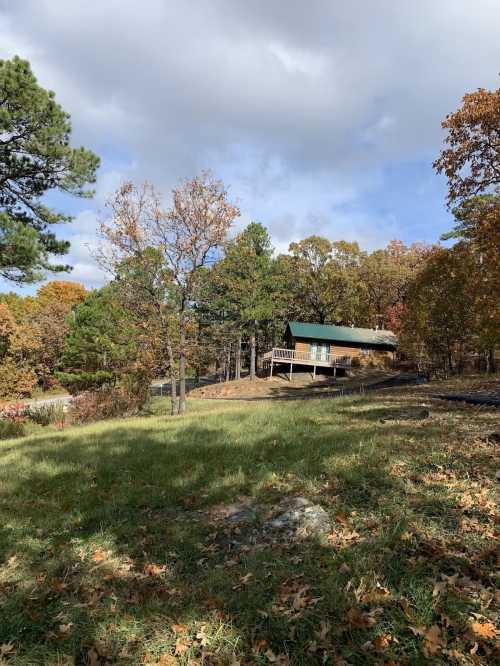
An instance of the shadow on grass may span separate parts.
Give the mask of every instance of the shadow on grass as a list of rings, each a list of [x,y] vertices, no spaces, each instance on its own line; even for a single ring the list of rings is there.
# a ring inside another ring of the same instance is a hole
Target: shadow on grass
[[[423,579],[436,574],[436,544],[416,535],[404,540],[409,514],[418,510],[427,520],[439,522],[454,509],[448,494],[421,487],[409,497],[403,480],[388,472],[391,451],[368,443],[380,433],[326,423],[290,412],[293,430],[264,413],[255,421],[239,410],[211,420],[209,415],[197,422],[165,419],[165,429],[151,426],[126,428],[111,424],[103,430],[83,429],[69,439],[64,432],[3,449],[3,456],[16,453],[23,458],[19,477],[19,460],[5,461],[4,522],[0,535],[1,557],[14,570],[10,582],[0,585],[0,643],[14,642],[24,663],[52,663],[56,654],[76,655],[76,663],[90,663],[90,650],[96,650],[102,663],[141,664],[147,651],[153,663],[161,653],[172,653],[178,640],[185,640],[177,651],[180,659],[199,658],[202,651],[219,655],[205,658],[205,663],[231,663],[234,654],[243,655],[244,663],[267,663],[266,650],[289,655],[293,664],[324,663],[324,653],[342,655],[353,664],[368,663],[361,645],[381,632],[377,627],[357,627],[345,622],[348,609],[358,607],[367,613],[374,608],[348,580],[352,576],[364,581],[367,592],[381,579],[389,587],[388,598],[376,600],[386,626],[404,621],[397,600],[402,594],[412,597],[417,621],[433,621],[432,589]],[[271,506],[285,494],[304,494],[325,506],[335,522],[333,542],[306,539],[291,542],[278,538],[271,544],[252,544],[235,552],[216,543],[214,535],[227,527],[212,521],[206,509],[244,497]],[[403,631],[386,656],[414,655],[418,664],[417,638],[409,631]],[[463,559],[440,550],[440,570],[452,574],[458,570],[471,574]],[[243,438],[227,426],[231,422],[248,427],[250,433]],[[197,635],[204,624],[210,637],[206,647]],[[322,619],[331,627],[318,644]],[[399,424],[390,425],[394,437],[406,432]],[[17,552],[24,563],[8,562]]]

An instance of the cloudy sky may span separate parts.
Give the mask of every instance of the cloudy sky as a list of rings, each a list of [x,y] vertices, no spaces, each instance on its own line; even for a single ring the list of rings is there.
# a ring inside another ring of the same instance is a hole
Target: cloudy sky
[[[499,87],[500,55],[500,0],[349,0],[191,0],[0,0],[0,58],[16,55],[29,59],[41,84],[54,90],[60,103],[72,116],[74,142],[95,150],[102,158],[95,199],[89,203],[51,196],[51,202],[77,218],[60,232],[73,242],[69,262],[75,267],[70,278],[94,287],[104,279],[90,257],[88,246],[95,242],[96,218],[109,195],[123,179],[152,180],[166,196],[179,179],[209,168],[222,178],[243,210],[239,226],[255,220],[268,226],[277,250],[285,250],[289,242],[313,234],[358,241],[366,250],[382,246],[394,238],[433,242],[452,224],[444,205],[445,182],[431,170],[444,138],[439,124],[445,115],[458,107],[464,91]]]

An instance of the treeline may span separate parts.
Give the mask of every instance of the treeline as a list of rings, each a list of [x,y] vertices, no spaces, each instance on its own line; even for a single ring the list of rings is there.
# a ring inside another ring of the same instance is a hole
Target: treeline
[[[457,210],[456,242],[450,249],[391,241],[386,248],[367,253],[358,244],[312,236],[291,244],[288,253],[275,255],[266,227],[253,222],[233,238],[212,249],[190,276],[185,294],[158,249],[145,242],[142,254],[137,247],[126,257],[111,244],[102,262],[115,267],[115,278],[100,290],[86,292],[82,286],[66,282],[51,282],[41,288],[35,297],[22,298],[13,294],[0,296],[0,390],[2,395],[28,395],[36,385],[48,389],[59,381],[74,393],[106,387],[127,388],[127,395],[144,395],[153,377],[169,376],[177,391],[183,363],[186,374],[197,377],[215,369],[225,379],[239,378],[242,365],[255,377],[258,356],[281,343],[286,321],[293,320],[391,329],[398,335],[400,356],[421,368],[434,368],[446,373],[463,372],[467,358],[473,357],[478,368],[493,371],[500,327],[498,302],[499,286],[498,258],[499,202],[495,197],[476,197]],[[151,190],[125,185],[117,196],[120,205],[112,210],[115,216],[150,203]],[[103,233],[112,239],[117,217],[111,217]],[[132,235],[139,239],[140,216],[135,218]]]
[[[281,343],[286,322],[291,319],[347,325],[399,329],[403,303],[410,284],[430,248],[417,244],[408,247],[394,240],[386,248],[369,253],[361,250],[358,244],[312,236],[290,245],[288,254],[275,255],[268,232],[262,224],[252,223],[231,240],[226,240],[193,276],[193,283],[186,303],[171,271],[166,270],[158,249],[145,245],[144,252],[118,259],[113,251],[101,261],[109,266],[115,261],[116,274],[110,284],[99,290],[88,292],[78,284],[56,281],[43,286],[34,297],[23,298],[15,294],[0,295],[2,395],[29,394],[36,385],[46,389],[61,381],[75,393],[109,383],[116,384],[134,372],[148,382],[154,376],[174,376],[176,387],[179,380],[180,320],[183,316],[185,365],[190,375],[201,375],[213,368],[226,378],[239,378],[242,364],[255,376],[258,355]],[[144,205],[144,193],[127,184],[125,201],[122,190],[119,199],[129,212],[139,197]]]

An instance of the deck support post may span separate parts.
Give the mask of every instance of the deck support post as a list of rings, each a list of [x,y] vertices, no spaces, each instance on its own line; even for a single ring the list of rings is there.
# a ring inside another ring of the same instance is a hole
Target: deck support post
[[[335,379],[336,377],[336,364],[334,364],[333,369],[333,375]]]
[[[289,380],[292,381],[293,365],[292,361],[290,364],[290,371]]]
[[[314,365],[313,368],[313,379],[315,379],[316,375],[316,365]]]
[[[272,378],[273,370],[273,357],[271,356],[270,373],[270,378]]]

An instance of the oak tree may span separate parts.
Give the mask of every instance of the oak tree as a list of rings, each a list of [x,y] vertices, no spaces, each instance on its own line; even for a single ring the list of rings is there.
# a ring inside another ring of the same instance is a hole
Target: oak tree
[[[500,89],[491,91],[479,89],[475,92],[464,94],[462,106],[456,111],[447,115],[442,124],[443,129],[447,130],[446,145],[440,156],[434,163],[434,167],[438,173],[444,173],[448,181],[448,202],[450,206],[463,203],[471,197],[481,193],[493,192],[500,185]]]

